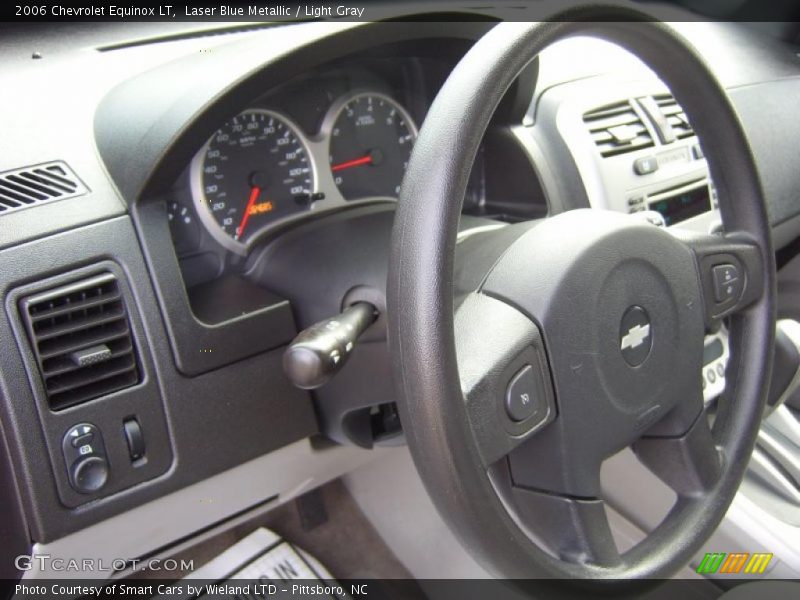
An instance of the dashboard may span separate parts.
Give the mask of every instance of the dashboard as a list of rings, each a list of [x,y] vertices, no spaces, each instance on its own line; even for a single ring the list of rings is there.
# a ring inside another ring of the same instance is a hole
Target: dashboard
[[[69,48],[35,65],[8,40],[0,83],[21,88],[0,123],[6,134],[0,142],[0,337],[15,341],[0,358],[0,395],[4,436],[25,508],[23,537],[47,546],[137,511],[186,505],[181,492],[208,482],[204,492],[220,494],[215,477],[230,477],[239,493],[204,505],[161,532],[153,528],[122,551],[140,557],[233,514],[289,499],[367,459],[368,449],[401,443],[383,318],[369,328],[344,369],[330,384],[312,393],[291,386],[282,369],[283,350],[299,332],[361,298],[382,308],[394,208],[410,154],[437,92],[463,54],[492,24],[487,22],[429,23],[309,23],[211,33],[196,25],[179,34],[151,37],[144,24],[139,43],[112,30],[77,29]],[[713,180],[690,119],[659,80],[622,50],[593,40],[575,39],[548,50],[524,71],[498,109],[468,174],[458,244],[465,249],[483,233],[580,207],[619,211],[661,226],[713,231],[720,227]],[[760,34],[684,23],[688,35],[705,52],[740,112],[762,172],[778,247],[790,250],[800,234],[799,118],[800,64],[788,45]],[[93,387],[75,402],[53,403],[47,359],[37,344],[38,305],[86,292],[86,286],[105,289],[127,335],[118,353],[133,361],[120,388]],[[65,436],[86,423],[94,426],[108,466],[107,480],[93,490],[76,488],[73,452]],[[15,176],[53,161],[75,180],[75,193],[13,207]],[[728,353],[723,330],[707,340],[706,400],[719,394]],[[74,80],[57,102],[45,101],[54,85]],[[46,145],[30,131],[60,131]],[[137,426],[146,449],[130,450]]]
[[[252,268],[247,259],[283,233],[306,222],[347,209],[373,205],[392,206],[397,199],[413,145],[429,105],[453,64],[451,59],[430,56],[424,44],[413,49],[389,47],[381,58],[357,56],[309,70],[258,95],[228,118],[212,123],[204,140],[166,198],[167,218],[185,281],[189,288],[226,274]],[[544,216],[547,212],[547,201],[533,165],[515,137],[509,135],[505,114],[487,134],[470,176],[464,207],[465,216],[511,222]]]

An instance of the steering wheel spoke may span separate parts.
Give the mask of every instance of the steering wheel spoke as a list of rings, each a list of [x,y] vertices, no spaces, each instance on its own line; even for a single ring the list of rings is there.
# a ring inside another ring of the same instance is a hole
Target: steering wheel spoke
[[[708,493],[720,478],[722,471],[722,457],[716,446],[705,412],[701,411],[685,432],[679,435],[645,435],[633,444],[633,450],[642,463],[681,497],[696,497]]]
[[[541,337],[536,324],[509,304],[480,293],[470,293],[459,300],[455,315],[455,337],[459,371],[469,425],[485,467],[489,467],[555,418],[555,403]]]
[[[714,329],[722,319],[745,309],[761,297],[764,290],[764,270],[761,253],[756,243],[744,233],[731,233],[722,235],[702,234],[685,231],[674,232],[693,251],[697,265],[699,282],[702,290],[704,316],[707,328]]]
[[[598,498],[578,498],[514,486],[511,491],[511,496],[516,513],[523,525],[530,530],[531,537],[561,560],[578,564],[592,564],[604,567],[616,566],[620,561],[620,554],[611,531],[603,500]]]
[[[525,480],[530,472],[523,466],[531,458],[522,447],[510,453],[508,461],[499,464],[491,472],[493,484],[518,522],[538,544],[560,560],[580,564],[588,563],[608,567],[618,564],[621,557],[612,535],[603,500],[599,497],[599,462],[594,462],[592,475],[586,477],[587,485],[576,494],[572,487],[568,493],[566,487],[558,483],[549,483],[542,487],[531,487],[541,484]],[[557,467],[563,469],[569,468],[566,464],[561,464]]]

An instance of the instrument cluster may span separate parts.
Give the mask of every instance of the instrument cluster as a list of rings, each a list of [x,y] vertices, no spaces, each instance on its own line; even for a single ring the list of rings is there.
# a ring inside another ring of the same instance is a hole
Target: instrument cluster
[[[205,140],[201,140],[165,200],[172,240],[187,288],[247,269],[252,255],[298,224],[353,207],[382,203],[390,207],[396,202],[418,134],[432,100],[452,70],[454,57],[441,55],[439,46],[378,53],[347,57],[338,62],[323,64],[277,84],[246,103],[226,107],[228,116],[207,124]],[[468,179],[462,212],[466,216],[511,223],[547,215],[547,201],[519,115],[510,115],[515,103],[509,103],[487,130]]]
[[[248,108],[221,125],[209,138],[193,159],[189,171],[192,203],[201,223],[212,237],[225,248],[237,254],[246,255],[257,240],[276,226],[314,212],[332,209],[353,203],[396,199],[417,134],[417,126],[406,108],[387,93],[362,88],[341,95],[330,104],[316,132],[309,134],[285,112],[269,108]]]

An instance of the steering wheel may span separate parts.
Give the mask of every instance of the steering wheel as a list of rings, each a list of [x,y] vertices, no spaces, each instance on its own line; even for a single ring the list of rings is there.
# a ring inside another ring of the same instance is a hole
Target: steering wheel
[[[586,7],[569,10],[542,24],[508,23],[498,24],[464,56],[438,94],[419,133],[402,188],[393,233],[388,285],[389,336],[401,420],[416,467],[435,505],[461,542],[490,570],[505,578],[594,579],[615,590],[628,578],[664,578],[688,563],[719,524],[739,487],[756,439],[770,375],[775,321],[775,265],[764,195],[745,133],[729,98],[699,55],[676,31],[631,8]],[[592,35],[617,44],[637,55],[661,77],[690,116],[703,145],[717,193],[726,234],[694,234],[658,228],[630,215],[585,209],[564,212],[529,225],[508,227],[473,239],[471,260],[456,263],[458,223],[468,177],[483,134],[499,101],[523,68],[548,44],[575,35]],[[621,554],[613,541],[600,490],[601,462],[630,446],[642,462],[676,492],[677,501],[662,523],[635,547]],[[702,386],[704,334],[727,318],[731,348],[727,389],[712,428],[704,412]],[[474,288],[464,292],[456,284],[471,267]],[[735,275],[733,289],[719,291],[719,278]]]

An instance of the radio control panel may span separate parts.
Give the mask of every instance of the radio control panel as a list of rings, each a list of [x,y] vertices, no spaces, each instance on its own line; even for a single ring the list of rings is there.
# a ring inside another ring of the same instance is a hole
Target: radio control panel
[[[646,190],[641,190],[629,194],[626,199],[627,211],[632,214],[645,211],[653,211],[659,213],[663,218],[665,226],[672,226],[692,218],[700,216],[718,207],[715,189],[706,178],[692,181],[665,189],[656,187]]]

